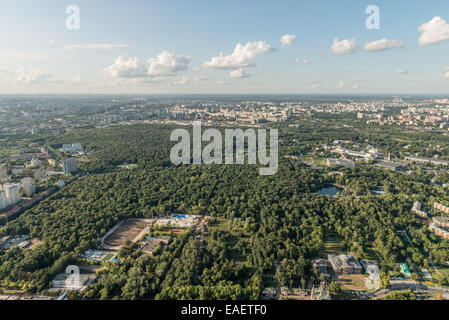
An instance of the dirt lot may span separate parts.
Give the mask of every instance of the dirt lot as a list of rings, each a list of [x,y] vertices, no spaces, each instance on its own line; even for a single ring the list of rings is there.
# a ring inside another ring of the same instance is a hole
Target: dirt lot
[[[123,222],[104,239],[102,248],[106,249],[110,249],[117,250],[128,240],[136,242],[150,229],[151,225],[150,220],[142,219],[129,219]]]

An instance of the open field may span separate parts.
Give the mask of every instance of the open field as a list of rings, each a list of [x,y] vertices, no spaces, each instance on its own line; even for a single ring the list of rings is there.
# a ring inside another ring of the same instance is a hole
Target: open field
[[[146,219],[129,219],[119,223],[119,224],[113,227],[105,236],[102,242],[102,249],[118,250],[128,240],[136,242],[150,229],[151,225],[150,221]]]
[[[341,284],[344,289],[359,291],[365,289],[365,280],[366,280],[364,276],[359,274],[352,274],[348,275],[340,275],[338,276],[338,280]]]
[[[332,254],[337,255],[341,254],[346,253],[346,251],[340,244],[335,234],[327,234],[325,238],[324,244],[320,251],[320,256],[326,258],[327,258],[327,255]]]

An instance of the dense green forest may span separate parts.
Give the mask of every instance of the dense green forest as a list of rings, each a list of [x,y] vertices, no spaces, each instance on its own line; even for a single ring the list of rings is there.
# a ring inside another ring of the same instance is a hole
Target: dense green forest
[[[427,266],[431,258],[436,264],[449,260],[449,241],[443,240],[428,232],[426,225],[409,210],[416,199],[427,205],[449,198],[445,189],[421,183],[429,178],[424,175],[409,176],[368,166],[340,170],[341,174],[334,174],[331,168],[315,170],[300,161],[283,156],[296,150],[311,151],[318,144],[335,139],[339,134],[331,129],[314,133],[306,126],[298,130],[282,126],[280,138],[284,143],[281,148],[278,174],[271,176],[259,176],[257,165],[172,165],[169,159],[170,146],[169,137],[172,126],[136,125],[74,130],[46,140],[48,147],[57,149],[63,143],[80,141],[89,153],[87,159],[79,163],[83,176],[8,223],[0,231],[2,235],[27,234],[44,242],[29,250],[11,249],[0,256],[0,280],[18,283],[24,289],[31,292],[46,290],[52,278],[70,263],[82,263],[81,254],[99,243],[99,238],[111,227],[123,218],[160,216],[173,213],[209,215],[217,219],[210,226],[202,248],[192,229],[177,237],[171,245],[162,249],[153,257],[142,254],[131,242],[121,249],[118,263],[107,263],[107,269],[102,270],[99,282],[78,294],[70,293],[78,298],[129,299],[147,298],[154,299],[257,299],[264,288],[267,274],[274,275],[280,285],[301,287],[314,276],[319,281],[309,262],[318,255],[329,235],[334,235],[342,247],[362,258],[377,258],[383,272],[394,269],[397,261],[407,261],[411,267]],[[320,187],[332,183],[345,187],[345,193],[337,197],[320,196],[315,193]],[[412,237],[414,248],[408,245],[400,230],[406,230]],[[375,196],[370,191],[382,185],[385,195]],[[117,168],[124,162],[138,165],[131,169]],[[347,132],[348,138],[358,139],[360,134]],[[291,139],[302,141],[296,149]]]

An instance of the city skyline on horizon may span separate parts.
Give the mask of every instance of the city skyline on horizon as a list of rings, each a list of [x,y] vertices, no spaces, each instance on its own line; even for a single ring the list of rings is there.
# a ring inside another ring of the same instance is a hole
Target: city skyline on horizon
[[[80,1],[55,3],[45,0],[38,3],[7,3],[0,16],[0,34],[4,42],[0,46],[0,94],[245,94],[249,95],[298,94],[342,94],[346,95],[401,94],[441,95],[447,90],[449,82],[449,62],[445,53],[449,47],[449,2],[435,1],[431,7],[416,2],[360,1],[343,5],[327,1],[313,3],[290,1],[260,4],[254,1],[218,3],[199,1],[187,4],[180,1],[165,3],[155,1],[132,6],[124,2],[109,3]],[[379,30],[371,30],[366,27],[366,21],[370,14],[365,11],[372,4],[379,8]],[[66,8],[74,4],[79,10],[79,29],[70,30],[65,26],[66,20],[74,13]]]

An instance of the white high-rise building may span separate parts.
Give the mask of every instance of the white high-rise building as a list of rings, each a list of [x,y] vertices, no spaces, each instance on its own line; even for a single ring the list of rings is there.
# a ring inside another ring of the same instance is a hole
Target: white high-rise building
[[[23,179],[22,178],[21,184],[24,189],[26,195],[29,196],[32,194],[36,191],[36,184],[34,179],[32,178],[28,177]]]
[[[3,209],[7,207],[8,205],[8,204],[5,191],[1,190],[0,191],[0,209]]]
[[[19,184],[13,184],[9,183],[3,185],[3,189],[5,192],[8,205],[11,205],[16,203],[20,201],[19,190]]]

